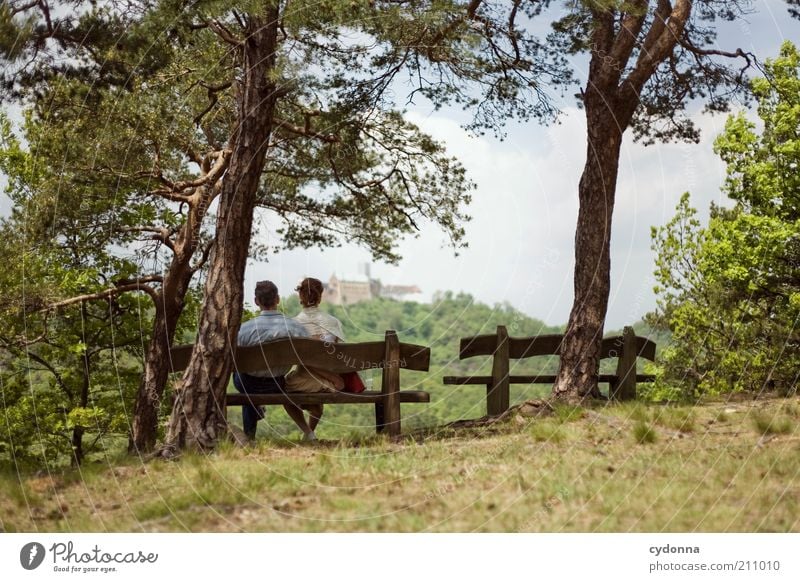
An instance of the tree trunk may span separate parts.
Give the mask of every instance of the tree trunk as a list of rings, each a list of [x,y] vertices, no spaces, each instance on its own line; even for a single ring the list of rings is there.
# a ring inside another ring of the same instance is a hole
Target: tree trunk
[[[604,98],[591,99],[592,95],[587,95],[586,109],[588,141],[587,158],[579,185],[579,210],[575,244],[574,300],[561,349],[559,371],[552,392],[555,397],[568,400],[581,400],[587,397],[600,396],[598,385],[599,356],[610,288],[610,243],[612,218],[621,142],[626,123],[614,114],[613,106]]]
[[[164,299],[164,293],[159,293],[156,297],[155,316],[152,336],[145,354],[144,369],[138,390],[135,404],[128,449],[130,453],[144,453],[153,450],[156,444],[160,404],[170,371],[169,360],[169,351],[172,344],[177,323],[183,308],[183,294],[180,298]]]
[[[244,272],[249,250],[253,213],[271,131],[277,91],[267,75],[275,66],[277,44],[278,10],[276,5],[267,7],[263,18],[250,17],[246,32],[247,38],[242,47],[243,69],[238,88],[238,125],[230,141],[232,153],[222,187],[216,226],[216,240],[204,289],[204,297],[198,333],[193,352],[177,391],[162,455],[173,456],[177,449],[212,449],[226,427],[222,404],[232,367],[231,350],[235,345],[242,314]]]
[[[198,246],[200,228],[214,194],[212,184],[198,190],[190,207],[187,219],[180,231],[174,244],[172,261],[165,275],[161,290],[153,296],[155,311],[152,335],[145,354],[143,375],[138,389],[131,428],[128,450],[131,454],[150,452],[154,449],[157,439],[160,403],[164,393],[170,370],[169,352],[173,342],[178,322],[185,305],[185,298],[195,271],[192,267],[191,260]]]
[[[575,243],[574,300],[561,349],[559,371],[553,389],[553,397],[576,401],[600,395],[598,386],[599,356],[610,288],[610,247],[612,218],[622,137],[639,105],[643,89],[660,64],[668,59],[682,35],[692,9],[692,0],[677,0],[673,3],[659,1],[648,29],[642,34],[646,14],[637,10],[647,8],[648,2],[621,18],[616,3],[593,3],[591,10],[591,56],[588,81],[583,95],[587,122],[587,158],[579,186],[579,212]],[[642,39],[634,66],[628,66],[638,40]]]
[[[82,463],[84,456],[82,445],[82,438],[85,430],[81,427],[75,427],[72,431],[71,442],[73,454],[71,464],[73,467],[77,467]]]

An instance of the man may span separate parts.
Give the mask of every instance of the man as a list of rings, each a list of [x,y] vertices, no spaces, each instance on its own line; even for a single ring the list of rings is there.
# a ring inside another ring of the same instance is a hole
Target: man
[[[255,295],[255,302],[262,312],[256,317],[243,323],[238,334],[238,346],[245,347],[257,345],[271,340],[289,337],[309,337],[303,325],[277,311],[280,299],[276,285],[270,281],[261,281],[256,284]],[[283,367],[270,367],[266,370],[247,374],[235,372],[233,378],[234,386],[239,392],[257,394],[280,393],[284,391],[285,383],[284,377],[291,366]],[[264,418],[264,410],[248,403],[242,407],[243,430],[248,437],[255,439],[257,422]],[[303,431],[305,440],[316,440],[316,436],[306,422],[302,409],[289,405],[285,405],[286,411]]]

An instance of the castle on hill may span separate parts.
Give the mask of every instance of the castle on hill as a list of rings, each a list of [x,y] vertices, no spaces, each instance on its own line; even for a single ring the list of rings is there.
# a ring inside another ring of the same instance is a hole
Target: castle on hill
[[[404,300],[415,294],[422,293],[417,285],[385,285],[380,280],[370,277],[370,264],[361,264],[361,273],[350,275],[342,275],[332,274],[324,290],[323,300],[334,305],[351,305],[363,301],[368,301],[378,297]]]

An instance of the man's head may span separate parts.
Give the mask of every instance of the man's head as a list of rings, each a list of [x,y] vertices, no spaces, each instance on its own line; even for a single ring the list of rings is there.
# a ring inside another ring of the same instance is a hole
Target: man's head
[[[272,310],[276,309],[280,299],[277,287],[272,281],[261,281],[256,284],[255,293],[255,300],[257,305],[263,310]]]
[[[320,280],[313,278],[305,278],[296,289],[299,295],[300,301],[303,307],[312,307],[320,304],[324,287]]]

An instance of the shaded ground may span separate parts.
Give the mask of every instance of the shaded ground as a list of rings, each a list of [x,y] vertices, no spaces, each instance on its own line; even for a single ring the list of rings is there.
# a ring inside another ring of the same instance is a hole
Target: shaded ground
[[[186,455],[181,461],[141,463],[124,457],[89,465],[78,471],[20,476],[10,471],[0,475],[0,531],[511,531],[800,531],[800,398],[758,401],[712,402],[694,406],[612,405],[586,410],[564,407],[544,419],[513,414],[507,422],[486,427],[448,429],[413,435],[395,443],[381,438],[356,439],[305,446],[293,441],[263,440],[244,451],[227,446],[212,456]]]

